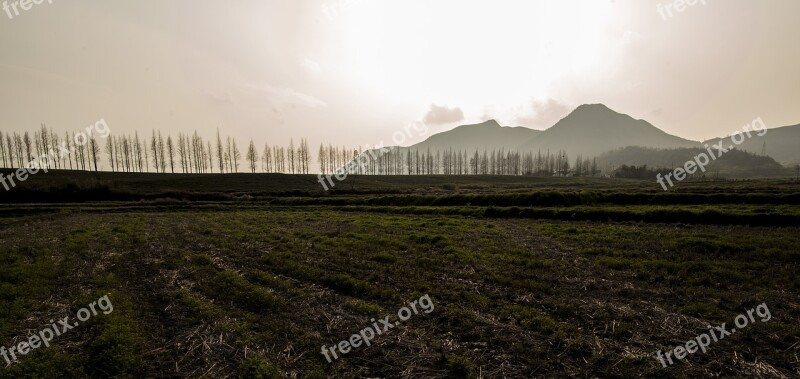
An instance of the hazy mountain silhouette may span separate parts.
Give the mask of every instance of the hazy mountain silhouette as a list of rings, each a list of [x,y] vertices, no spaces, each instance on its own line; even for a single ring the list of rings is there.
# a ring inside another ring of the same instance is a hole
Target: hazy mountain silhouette
[[[705,149],[702,143],[668,134],[644,120],[638,120],[615,111],[602,104],[586,104],[579,107],[548,129],[540,131],[522,127],[503,127],[494,120],[472,125],[463,125],[449,131],[435,134],[419,144],[399,149],[424,152],[429,148],[432,152],[449,150],[466,151],[470,153],[497,150],[528,152],[566,150],[571,160],[579,154],[586,158],[597,157],[599,167],[606,169],[624,164],[671,168],[681,165]],[[738,147],[739,151],[710,166],[716,173],[741,177],[754,175],[758,172],[763,176],[779,176],[787,173],[779,164],[792,165],[800,163],[800,149],[796,148],[800,140],[800,125],[770,129],[762,138],[755,133]],[[767,157],[760,157],[765,141]],[[704,142],[710,145],[718,142],[718,138]]]
[[[668,134],[643,120],[636,120],[627,115],[618,113],[601,104],[581,105],[553,126],[543,132],[522,127],[501,127],[494,119],[480,124],[461,126],[449,131],[433,135],[425,141],[411,147],[411,149],[425,150],[429,147],[433,150],[465,150],[469,152],[498,149],[526,151],[548,150],[552,151],[565,150],[571,155],[581,154],[585,157],[595,156],[608,151],[629,146],[662,148],[699,147],[700,143]]]
[[[799,125],[787,126],[772,129],[768,129],[768,132],[762,136],[758,136],[756,132],[751,132],[751,137],[746,139],[742,144],[738,145],[737,149],[760,155],[764,149],[767,155],[773,158],[778,162],[787,166],[792,166],[800,164],[800,148],[797,147],[800,143],[800,123]],[[714,145],[721,139],[716,138],[704,142],[705,144]],[[724,141],[725,146],[730,145],[730,137],[724,137],[728,141]]]
[[[410,147],[411,150],[425,151],[429,148],[433,151],[439,150],[443,151],[449,149],[472,152],[479,150],[480,152],[503,148],[507,150],[519,147],[521,143],[539,135],[541,131],[531,129],[523,127],[503,127],[494,120],[490,120],[479,124],[460,126],[452,130],[434,135],[422,142]]]
[[[698,147],[699,143],[668,134],[644,120],[637,120],[627,115],[616,112],[601,104],[593,104],[580,106],[567,116],[551,127],[522,145],[521,149],[529,151],[544,150],[566,150],[569,155],[581,154],[585,157],[595,156],[608,151],[629,146],[635,146],[661,148]]]
[[[601,154],[596,159],[597,165],[607,173],[621,165],[636,166],[646,165],[650,168],[674,168],[683,166],[688,161],[693,160],[695,156],[707,152],[706,148],[694,148],[660,149],[636,147],[626,147]],[[748,178],[790,176],[793,171],[784,167],[769,156],[758,156],[747,152],[736,150],[732,150],[709,163],[705,175],[711,177],[718,175],[728,177]],[[700,171],[697,175],[703,175]]]

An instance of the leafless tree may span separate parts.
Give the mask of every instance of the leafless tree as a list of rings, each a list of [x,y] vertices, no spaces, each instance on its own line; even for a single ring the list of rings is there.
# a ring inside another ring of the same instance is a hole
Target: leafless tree
[[[159,164],[158,147],[158,142],[156,136],[155,130],[153,130],[152,135],[150,148],[154,164],[154,168],[157,173],[158,171]]]
[[[174,159],[175,151],[171,137],[172,136],[168,136],[167,139],[167,150],[171,172],[172,173],[174,174]]]
[[[222,143],[219,132],[219,129],[217,129],[217,156],[219,165],[219,169],[220,173],[224,173],[225,172],[224,165],[224,155]]]
[[[208,168],[209,172],[213,173],[213,160],[214,156],[211,141],[208,141],[207,144],[206,157],[208,160]]]
[[[238,166],[240,159],[241,161],[241,156],[236,143],[235,139],[233,139],[233,162],[234,172],[238,174]]]
[[[106,146],[106,152],[108,155],[111,168],[112,172],[116,171],[116,167],[114,157],[115,150],[114,143],[114,137],[110,135],[108,139],[107,137]]]
[[[252,139],[251,140],[246,154],[246,158],[249,164],[250,169],[252,174],[256,172],[258,158],[258,154],[254,143]]]
[[[95,136],[92,135],[90,139],[90,150],[93,166],[94,164],[94,171],[96,172],[98,171],[97,156],[100,151],[100,147],[96,141]]]

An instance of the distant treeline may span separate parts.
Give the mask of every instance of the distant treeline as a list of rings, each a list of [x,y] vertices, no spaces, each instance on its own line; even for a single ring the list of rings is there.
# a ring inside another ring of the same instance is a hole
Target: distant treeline
[[[227,137],[224,141],[217,132],[215,144],[200,137],[196,131],[193,135],[180,133],[176,139],[169,135],[164,138],[160,131],[153,131],[150,138],[140,138],[137,131],[134,135],[108,136],[104,144],[97,141],[96,136],[90,136],[86,144],[75,143],[75,133],[66,133],[63,138],[42,124],[41,129],[34,132],[32,137],[27,131],[22,134],[0,132],[0,162],[3,168],[27,167],[36,157],[49,154],[51,158],[44,162],[45,168],[93,171],[98,171],[101,152],[105,153],[111,172],[209,173],[217,172],[224,173],[239,172],[242,155],[234,138]],[[296,150],[292,140],[288,148],[265,145],[262,162],[263,172],[309,173],[311,157],[307,142],[303,138]],[[252,140],[244,157],[252,173],[258,170],[259,154]]]
[[[661,149],[641,147],[628,147],[604,153],[597,157],[598,165],[605,168],[615,167],[610,171],[614,177],[640,179],[654,179],[658,173],[665,175],[674,168],[684,166],[686,162],[693,160],[699,154],[707,153],[706,149],[696,148]],[[729,151],[715,160],[711,161],[705,172],[700,170],[688,177],[695,179],[701,179],[705,177],[711,177],[728,176],[741,178],[760,177],[778,177],[790,175],[792,173],[777,162],[771,157],[741,150],[737,148]]]
[[[549,151],[527,152],[499,150],[496,149],[470,152],[463,150],[448,149],[443,151],[438,150],[434,152],[429,149],[422,151],[405,148],[393,148],[376,156],[366,170],[359,169],[358,173],[377,175],[515,175],[556,176],[593,176],[600,173],[595,160],[578,155],[572,165],[566,152],[560,151],[553,153]],[[362,155],[357,153],[356,159]]]
[[[46,168],[98,171],[98,155],[101,149],[94,135],[88,136],[85,143],[76,143],[76,133],[65,133],[63,140],[52,129],[48,131],[47,127],[43,124],[40,130],[35,131],[32,138],[28,131],[21,135],[16,132],[12,134],[0,132],[0,162],[4,168],[16,168],[27,167],[35,158],[50,153],[51,159],[47,160]]]

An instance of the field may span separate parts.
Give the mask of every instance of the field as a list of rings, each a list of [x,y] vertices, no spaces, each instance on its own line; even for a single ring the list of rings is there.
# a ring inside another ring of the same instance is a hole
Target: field
[[[174,175],[53,172],[39,175],[12,191],[0,193],[0,345],[10,348],[50,325],[108,293],[114,311],[97,315],[5,368],[0,360],[0,377],[60,377],[429,378],[640,377],[663,378],[727,377],[800,377],[800,184],[790,180],[682,183],[666,194],[653,182],[582,178],[468,177],[352,177],[325,194],[313,176],[269,175]],[[384,334],[329,363],[320,348],[336,345],[388,315],[397,320],[398,310],[428,294],[433,310],[415,314]],[[725,322],[730,329],[738,315],[767,304],[770,318],[757,316],[744,328],[664,368],[655,352],[667,352]]]

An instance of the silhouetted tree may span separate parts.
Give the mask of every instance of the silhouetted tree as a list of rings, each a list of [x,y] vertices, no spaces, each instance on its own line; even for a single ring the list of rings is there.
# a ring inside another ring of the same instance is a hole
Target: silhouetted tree
[[[258,154],[256,150],[255,144],[251,138],[251,140],[246,154],[246,158],[249,164],[250,169],[252,174],[256,172],[258,158]]]
[[[168,136],[166,141],[167,145],[167,151],[171,173],[174,173],[174,161],[175,151],[171,137],[172,136]]]

